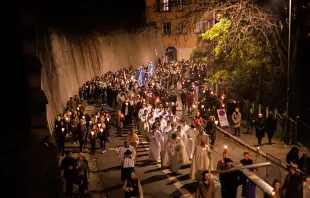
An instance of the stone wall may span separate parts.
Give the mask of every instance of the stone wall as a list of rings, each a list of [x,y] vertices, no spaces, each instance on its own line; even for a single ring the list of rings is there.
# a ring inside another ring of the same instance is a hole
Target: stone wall
[[[121,68],[132,66],[146,65],[150,61],[155,62],[158,57],[162,57],[164,53],[160,35],[156,30],[148,28],[140,28],[133,33],[126,30],[116,30],[111,33],[105,33],[95,32],[84,35],[80,34],[65,33],[58,30],[52,29],[43,33],[39,33],[37,55],[42,63],[42,87],[48,100],[47,109],[48,128],[52,129],[54,120],[57,115],[62,112],[69,97],[77,93],[82,84],[96,76],[99,76],[109,71],[114,72]]]

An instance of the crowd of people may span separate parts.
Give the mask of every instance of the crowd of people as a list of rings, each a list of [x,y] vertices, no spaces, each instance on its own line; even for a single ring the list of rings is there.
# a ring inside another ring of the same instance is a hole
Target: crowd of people
[[[90,144],[90,154],[96,154],[96,145],[99,140],[102,154],[106,153],[106,143],[110,141],[111,127],[117,127],[117,136],[122,136],[124,127],[130,128],[123,146],[117,150],[122,161],[121,168],[121,180],[125,182],[123,188],[126,198],[144,197],[141,183],[135,174],[135,166],[137,158],[137,147],[140,142],[138,134],[149,141],[149,151],[148,160],[153,161],[160,161],[163,167],[169,166],[173,175],[177,175],[178,169],[183,165],[191,163],[190,178],[199,181],[195,195],[197,198],[204,197],[215,198],[215,188],[211,172],[212,168],[211,155],[216,138],[216,110],[226,107],[231,109],[236,102],[230,101],[226,104],[226,93],[218,97],[203,81],[207,76],[207,72],[203,65],[190,63],[188,60],[176,63],[165,63],[155,67],[151,62],[145,67],[123,69],[114,73],[109,72],[86,83],[79,90],[79,94],[70,98],[63,113],[59,114],[55,122],[55,136],[60,154],[65,155],[65,138],[71,135],[73,144],[79,144],[80,153],[78,159],[72,159],[72,153],[68,152],[61,165],[66,183],[67,197],[72,197],[73,183],[78,184],[81,192],[88,193],[88,176],[89,172],[88,163],[83,153],[85,148]],[[238,171],[220,174],[222,198],[236,197],[237,187],[243,184],[243,197],[250,198],[255,197],[255,184]],[[256,135],[260,144],[267,127],[274,128],[274,120],[271,113],[272,124],[268,124],[268,119],[262,121],[262,113],[256,117],[249,113],[248,120],[248,132],[252,133],[252,128],[256,128]],[[240,136],[241,114],[237,105],[229,117],[234,129],[236,136]],[[227,170],[233,167],[232,160],[228,157],[228,153],[224,152],[223,159],[218,162],[217,170]],[[266,195],[266,197],[282,197],[281,189],[286,189],[286,195],[291,186],[286,182],[282,188],[276,188],[279,182],[274,181],[275,195]],[[86,104],[90,105],[100,103],[103,107],[93,115],[89,115],[85,110]],[[175,114],[180,99],[182,106],[182,113],[192,118],[191,122],[187,123],[183,114],[180,118]],[[249,153],[245,153],[241,163],[245,165],[254,164],[249,158]],[[103,105],[111,106],[115,111],[115,117],[104,110]],[[176,93],[178,85],[183,86],[179,99]],[[292,166],[290,170],[296,170],[296,166]],[[255,174],[257,169],[250,169]],[[296,193],[297,189],[291,191]]]

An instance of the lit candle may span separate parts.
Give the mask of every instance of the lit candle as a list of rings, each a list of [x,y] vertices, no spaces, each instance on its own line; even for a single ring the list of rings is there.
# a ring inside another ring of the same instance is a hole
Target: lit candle
[[[128,102],[124,103],[127,105],[128,105]]]
[[[98,118],[97,114],[96,117],[95,115],[96,119]]]
[[[194,106],[193,104],[193,108],[196,108],[195,104]]]
[[[100,131],[103,132],[103,128],[101,128]]]
[[[65,118],[68,122],[69,118],[68,117]]]
[[[62,128],[62,132],[64,132],[65,128]]]
[[[89,121],[90,125],[92,122],[93,121]]]
[[[83,119],[85,119],[85,116],[82,116]]]
[[[92,136],[94,135],[94,131],[91,132]]]
[[[215,122],[216,126],[218,123],[218,121],[216,119]]]
[[[224,100],[224,96],[220,97],[223,99],[221,100]]]
[[[225,104],[222,104],[222,107],[225,107]]]
[[[201,105],[201,108],[204,108],[204,105]]]
[[[99,129],[101,126],[100,122],[98,125]]]
[[[213,91],[211,91],[211,94],[213,94]]]
[[[258,152],[260,148],[261,147],[257,147]]]
[[[227,146],[225,144],[224,149],[227,150]]]
[[[107,118],[108,123],[109,122],[109,118]]]

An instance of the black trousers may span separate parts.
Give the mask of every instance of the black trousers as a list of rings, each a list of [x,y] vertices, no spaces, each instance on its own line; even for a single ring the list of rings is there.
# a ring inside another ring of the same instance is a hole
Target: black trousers
[[[93,154],[95,154],[95,150],[96,142],[91,142],[91,149],[90,153]]]
[[[234,131],[235,135],[240,136],[240,127],[236,128],[234,128]]]
[[[262,137],[258,137],[258,145],[261,145],[262,139]]]
[[[82,151],[84,144],[84,138],[80,138],[79,141],[80,152],[82,152]]]
[[[74,183],[73,179],[66,179],[66,194],[67,198],[72,198],[73,196],[73,183]]]
[[[59,154],[62,153],[62,155],[64,155],[65,145],[65,141],[63,140],[59,140],[58,142]]]

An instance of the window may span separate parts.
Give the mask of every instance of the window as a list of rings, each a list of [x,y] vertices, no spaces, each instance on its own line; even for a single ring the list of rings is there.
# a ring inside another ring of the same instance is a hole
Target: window
[[[179,34],[184,34],[184,24],[182,22],[178,22],[176,25],[176,33]]]
[[[170,0],[163,0],[163,11],[170,12],[168,11],[172,11],[171,10]]]
[[[198,0],[198,5],[200,8],[203,7],[207,7],[209,0]]]
[[[206,32],[205,31],[205,25],[204,21],[200,21],[196,23],[196,26],[194,30],[194,33],[198,34]]]
[[[172,34],[171,33],[171,22],[163,22],[162,26],[163,32],[163,34],[168,35]]]
[[[156,2],[153,6],[155,12],[160,12],[160,0],[156,0]]]
[[[177,11],[182,11],[183,9],[184,0],[177,0]]]

